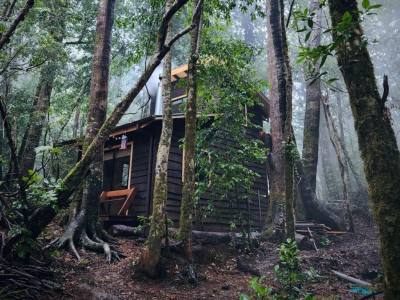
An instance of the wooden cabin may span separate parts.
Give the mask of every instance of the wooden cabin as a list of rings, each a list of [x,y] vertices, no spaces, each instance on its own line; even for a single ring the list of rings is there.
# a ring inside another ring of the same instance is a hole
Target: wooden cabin
[[[103,192],[101,196],[101,218],[105,221],[134,224],[140,216],[150,216],[152,211],[152,197],[157,150],[161,132],[162,120],[161,90],[159,83],[157,92],[149,93],[147,113],[139,116],[138,120],[117,126],[105,145],[104,156],[104,175]],[[266,217],[268,193],[268,183],[266,165],[254,165],[249,166],[261,176],[254,183],[252,195],[246,203],[227,203],[227,201],[213,201],[215,214],[204,219],[194,216],[194,228],[199,230],[216,231],[228,231],[235,213],[242,212],[250,222],[252,230],[263,228]],[[168,217],[173,221],[174,226],[178,226],[182,193],[182,166],[183,152],[180,146],[181,141],[184,136],[185,120],[181,105],[186,99],[186,90],[178,85],[179,81],[187,76],[187,65],[172,70],[173,90],[173,133],[168,166],[168,196],[166,208]],[[261,127],[268,114],[268,103],[266,98],[260,94],[261,105],[253,110],[255,121]],[[247,135],[249,139],[259,139],[261,135],[258,129],[247,129]],[[206,194],[200,200],[199,207],[208,205],[210,196]]]

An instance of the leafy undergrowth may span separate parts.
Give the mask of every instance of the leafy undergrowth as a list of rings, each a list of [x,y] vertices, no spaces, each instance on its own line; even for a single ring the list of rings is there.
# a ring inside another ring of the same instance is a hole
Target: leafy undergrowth
[[[169,264],[164,278],[156,281],[148,279],[132,277],[131,263],[138,258],[143,248],[143,243],[135,240],[119,239],[119,249],[127,256],[123,260],[109,264],[101,256],[90,253],[82,253],[83,261],[77,262],[69,253],[55,253],[55,268],[59,275],[59,279],[63,284],[63,294],[57,295],[57,299],[239,299],[241,293],[252,294],[249,284],[254,275],[240,271],[237,266],[237,258],[232,249],[227,249],[227,245],[215,246],[204,246],[201,254],[202,262],[197,267],[200,282],[195,286],[184,283],[179,275],[180,265]],[[381,269],[375,229],[366,225],[358,224],[358,233],[342,235],[330,238],[327,246],[317,251],[300,251],[299,256],[303,271],[309,271],[312,278],[303,286],[304,292],[315,295],[317,299],[359,299],[363,297],[351,291],[352,285],[337,278],[330,270],[336,270],[357,278],[373,282],[381,273]],[[278,287],[274,272],[274,267],[278,262],[279,247],[275,244],[265,242],[253,253],[241,257],[264,277],[263,283],[273,288]]]

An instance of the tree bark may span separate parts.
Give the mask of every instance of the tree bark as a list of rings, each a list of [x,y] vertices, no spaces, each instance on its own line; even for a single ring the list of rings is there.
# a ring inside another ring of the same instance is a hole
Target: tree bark
[[[34,102],[35,102],[29,124],[21,146],[19,155],[22,175],[27,176],[29,170],[34,170],[36,155],[35,148],[39,147],[43,129],[46,125],[48,111],[50,107],[50,100],[53,87],[53,83],[55,79],[57,70],[57,62],[50,62],[42,68],[36,94],[37,98]]]
[[[165,222],[167,217],[166,212],[166,203],[168,195],[168,161],[172,136],[173,126],[171,99],[171,66],[172,56],[170,51],[164,58],[163,64],[162,85],[163,110],[162,129],[158,147],[155,171],[155,177],[152,204],[153,208],[151,219],[149,235],[147,241],[147,246],[139,262],[139,270],[143,272],[150,277],[155,278],[160,276],[161,270],[161,252],[162,240],[166,235],[166,229]],[[170,41],[173,29],[169,26],[166,37],[166,42]],[[166,5],[166,10],[170,9],[172,4],[172,0],[167,0]]]
[[[387,84],[382,99],[378,91],[372,62],[363,39],[363,31],[360,24],[360,18],[356,0],[328,0],[333,28],[333,39],[338,45],[336,51],[337,60],[349,93],[351,107],[355,121],[355,125],[369,189],[370,197],[373,203],[374,215],[378,225],[380,236],[381,250],[384,272],[384,300],[400,299],[400,167],[400,157],[394,132],[391,126],[389,110],[385,105],[388,89]],[[350,13],[353,22],[348,40],[341,42],[342,37],[336,29],[346,12]]]
[[[278,79],[277,68],[284,65],[283,52],[280,56],[281,62],[277,61],[273,39],[273,31],[277,32],[278,36],[280,35],[280,12],[275,10],[277,6],[279,10],[279,0],[267,1],[267,24],[268,40],[267,44],[268,54],[268,78],[270,85],[270,90],[269,94],[270,102],[270,119],[272,144],[270,156],[270,199],[267,217],[267,222],[268,230],[275,226],[282,227],[282,222],[284,214],[285,185],[284,178],[284,167],[283,130],[284,126],[283,121],[283,108],[279,102]],[[278,44],[282,42],[278,37]]]
[[[315,75],[319,73],[319,62],[310,66],[306,66],[304,71],[306,83],[306,104],[304,121],[303,142],[302,158],[303,162],[303,170],[306,177],[314,192],[316,191],[316,182],[318,159],[319,133],[320,117],[320,102],[322,97],[321,88],[321,81],[319,77],[315,78]],[[321,10],[319,7],[320,4],[318,0],[311,0],[309,6],[309,13],[315,12],[315,15],[313,19],[315,25],[312,29],[307,45],[311,49],[319,46],[321,41]]]
[[[183,179],[182,198],[180,211],[179,236],[183,243],[183,247],[186,257],[190,262],[192,259],[192,216],[195,199],[195,164],[197,112],[197,63],[199,55],[201,28],[201,12],[195,20],[195,27],[191,34],[191,49],[188,67],[188,95],[185,114],[185,135],[184,144]],[[202,0],[196,0],[193,5],[202,5]]]
[[[284,121],[284,138],[286,143],[285,150],[285,205],[286,227],[286,237],[295,240],[295,201],[294,194],[295,196],[294,187],[294,167],[295,151],[297,146],[294,142],[294,136],[292,130],[292,90],[293,88],[292,71],[290,63],[289,52],[286,33],[284,11],[284,1],[280,0],[281,27],[282,35],[282,41],[284,54],[284,58],[286,70],[286,117]]]
[[[268,75],[271,87],[270,92],[270,115],[272,146],[270,158],[271,160],[271,180],[270,203],[267,218],[267,224],[271,226],[270,230],[276,230],[280,239],[283,239],[285,235],[294,236],[293,201],[293,177],[291,159],[287,151],[292,140],[291,123],[291,81],[290,66],[288,60],[286,36],[284,27],[283,6],[283,2],[279,0],[267,1],[267,28],[269,37],[268,42]]]

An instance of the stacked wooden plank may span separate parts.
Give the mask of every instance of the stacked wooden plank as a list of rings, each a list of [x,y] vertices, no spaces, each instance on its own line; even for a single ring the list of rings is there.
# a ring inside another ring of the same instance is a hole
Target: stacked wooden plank
[[[343,234],[347,232],[341,231],[332,231],[332,229],[324,224],[311,222],[312,221],[297,221],[296,224],[296,232],[300,234],[306,235],[310,235],[310,231],[315,233],[324,235],[329,234]]]

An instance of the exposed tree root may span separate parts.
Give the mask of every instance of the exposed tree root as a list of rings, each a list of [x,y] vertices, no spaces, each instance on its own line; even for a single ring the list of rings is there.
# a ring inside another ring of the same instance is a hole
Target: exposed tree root
[[[182,271],[180,271],[180,273],[181,279],[190,284],[196,285],[198,282],[198,277],[197,275],[194,267],[193,264],[189,263],[187,265],[183,267]]]
[[[80,261],[81,258],[76,247],[76,242],[84,248],[97,253],[104,253],[106,258],[107,262],[111,262],[113,260],[119,260],[124,256],[117,250],[112,248],[108,242],[113,244],[117,244],[117,241],[105,233],[105,232],[99,224],[92,224],[85,222],[83,214],[79,213],[74,220],[70,222],[66,230],[62,236],[52,241],[46,248],[54,247],[60,249],[65,249],[69,251]]]
[[[118,251],[114,249],[111,248],[109,244],[101,240],[97,237],[95,237],[95,240],[91,239],[87,234],[84,230],[81,236],[81,242],[83,246],[84,247],[89,250],[100,253],[104,253],[106,257],[107,262],[110,262],[115,259],[119,261],[122,257],[122,254]]]

